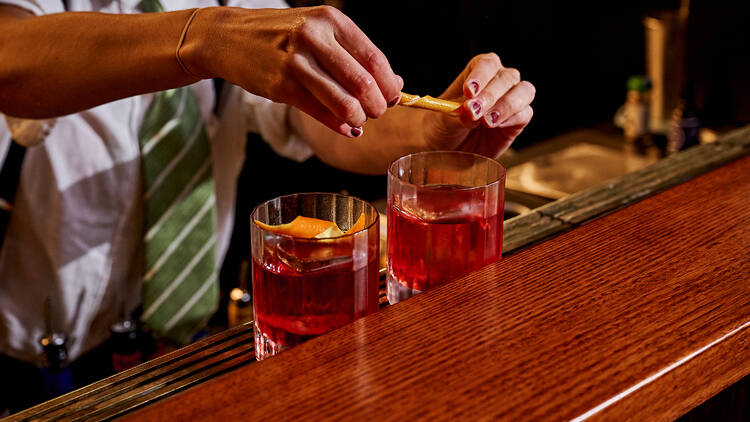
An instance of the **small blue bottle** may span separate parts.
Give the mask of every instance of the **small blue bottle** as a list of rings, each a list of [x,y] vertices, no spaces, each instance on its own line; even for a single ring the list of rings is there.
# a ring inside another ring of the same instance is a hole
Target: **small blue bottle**
[[[72,372],[68,360],[68,353],[66,343],[66,336],[58,333],[44,335],[40,341],[40,343],[44,351],[44,364],[40,370],[43,382],[45,398],[48,400],[73,390]]]
[[[46,334],[39,340],[43,350],[43,364],[40,369],[43,385],[44,393],[44,397],[48,400],[71,391],[73,387],[72,372],[68,362],[69,358],[67,348],[67,335],[56,332],[53,325],[53,321],[52,298],[48,296],[45,300],[44,305],[44,311]]]

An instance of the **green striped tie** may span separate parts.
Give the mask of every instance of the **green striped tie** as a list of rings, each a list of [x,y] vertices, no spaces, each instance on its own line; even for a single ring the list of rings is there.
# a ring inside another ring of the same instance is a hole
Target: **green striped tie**
[[[216,309],[218,302],[218,283],[216,267],[216,215],[210,144],[195,95],[190,88],[180,88],[157,93],[142,125],[139,137],[141,149],[145,197],[145,269],[143,289],[143,321],[156,332],[182,344],[187,343],[193,334],[203,326]]]

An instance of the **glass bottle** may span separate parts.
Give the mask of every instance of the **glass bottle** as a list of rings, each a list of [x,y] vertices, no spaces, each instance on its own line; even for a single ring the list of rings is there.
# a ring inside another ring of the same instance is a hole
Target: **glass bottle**
[[[249,261],[244,258],[241,263],[238,278],[238,286],[231,290],[229,297],[229,302],[227,307],[228,327],[233,327],[253,320],[252,294],[248,287],[248,275]]]

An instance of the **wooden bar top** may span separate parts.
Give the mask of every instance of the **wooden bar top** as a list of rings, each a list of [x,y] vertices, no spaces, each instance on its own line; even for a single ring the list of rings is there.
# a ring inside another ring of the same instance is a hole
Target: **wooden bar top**
[[[429,291],[257,364],[244,366],[124,416],[126,420],[353,420],[487,420],[506,419],[583,420],[587,419],[672,420],[750,373],[750,157],[746,157],[515,254],[459,280]]]

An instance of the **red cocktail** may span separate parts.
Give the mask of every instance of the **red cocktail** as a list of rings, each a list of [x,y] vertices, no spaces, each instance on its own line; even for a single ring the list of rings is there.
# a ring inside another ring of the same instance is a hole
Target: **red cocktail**
[[[459,277],[501,258],[505,170],[496,161],[473,154],[454,152],[432,152],[409,155],[394,162],[389,170],[388,243],[388,298],[392,304],[436,285]]]
[[[378,310],[378,265],[379,229],[377,212],[370,204],[352,197],[332,194],[313,194],[286,195],[260,205],[253,213],[253,220],[276,225],[288,223],[299,215],[335,222],[343,229],[348,229],[363,215],[364,228],[349,234],[325,234],[317,239],[270,232],[257,224],[252,225],[253,285],[256,355],[259,360],[346,324],[358,318]]]

